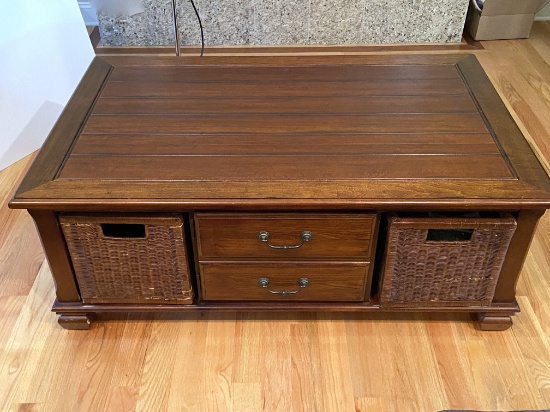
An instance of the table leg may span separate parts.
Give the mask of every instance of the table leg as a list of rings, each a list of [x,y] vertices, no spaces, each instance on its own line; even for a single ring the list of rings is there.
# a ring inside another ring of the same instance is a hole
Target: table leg
[[[481,313],[477,313],[477,318],[479,326],[482,331],[503,331],[509,329],[513,323],[512,318],[513,314],[503,313],[498,313],[485,312]]]
[[[91,318],[89,314],[83,313],[60,313],[58,320],[59,325],[66,329],[73,330],[86,330],[90,329],[91,325]]]

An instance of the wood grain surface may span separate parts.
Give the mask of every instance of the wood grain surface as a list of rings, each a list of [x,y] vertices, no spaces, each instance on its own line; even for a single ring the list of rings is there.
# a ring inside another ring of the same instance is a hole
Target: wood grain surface
[[[199,210],[208,199],[216,199],[219,205],[234,207],[254,199],[256,208],[274,209],[279,200],[297,199],[302,204],[286,204],[290,207],[307,209],[322,199],[333,199],[332,209],[353,209],[352,199],[377,208],[392,204],[402,209],[419,202],[425,207],[445,209],[456,199],[490,209],[505,201],[528,208],[550,205],[550,182],[474,56],[465,54],[388,54],[383,55],[283,56],[210,56],[203,59],[191,58],[111,56],[93,63],[95,77],[87,76],[81,88],[96,88],[90,113],[82,110],[78,98],[70,104],[73,122],[82,126],[74,140],[68,139],[71,148],[66,157],[46,151],[42,157],[58,165],[53,179],[50,166],[41,175],[39,163],[31,177],[26,179],[11,205],[31,208],[42,199],[44,208],[55,203],[57,208],[127,210],[132,200],[146,199],[157,207],[171,205]],[[72,123],[66,126],[73,137]]]
[[[363,301],[368,265],[364,263],[317,263],[275,262],[200,262],[204,300],[257,301],[274,301],[278,302],[299,301],[310,301],[325,302],[329,301],[358,302]],[[260,278],[269,278],[269,283],[265,288],[258,284]],[[303,287],[298,286],[301,278],[308,279],[309,283]],[[286,292],[291,294],[273,293],[271,292]]]
[[[349,215],[322,214],[318,215],[310,214],[251,214],[197,213],[195,219],[198,255],[201,259],[216,258],[226,258],[291,259],[322,259],[333,260],[333,258],[346,259],[368,260],[376,222],[376,214]],[[311,240],[302,243],[301,233],[305,231],[311,232]],[[265,243],[259,239],[259,232],[269,232],[269,238]],[[293,246],[301,244],[299,248],[281,249],[280,246]],[[279,248],[273,249],[268,244]]]
[[[550,277],[550,218],[546,214],[540,222],[517,287],[517,297],[523,312],[515,316],[513,328],[503,332],[480,332],[467,314],[406,314],[292,313],[270,314],[257,312],[241,313],[134,314],[117,317],[105,315],[102,322],[94,323],[90,331],[67,331],[57,326],[55,314],[49,312],[55,289],[30,217],[25,212],[7,209],[6,202],[29,162],[28,158],[0,172],[0,318],[0,410],[73,411],[330,411],[436,411],[446,409],[504,410],[546,409],[550,408]],[[485,49],[475,53],[526,137],[548,171],[550,156],[548,94],[550,54],[550,23],[536,22],[530,40],[483,42]],[[439,52],[441,61],[449,58]]]

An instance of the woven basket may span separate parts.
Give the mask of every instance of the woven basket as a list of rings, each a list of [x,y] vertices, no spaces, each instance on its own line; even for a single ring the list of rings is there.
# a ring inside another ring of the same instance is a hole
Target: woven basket
[[[509,215],[493,218],[477,217],[473,218],[455,217],[402,217],[391,215],[388,222],[388,236],[385,263],[380,296],[381,305],[386,307],[471,306],[487,306],[491,304],[501,268],[510,242],[516,227],[516,221]]]
[[[181,216],[168,214],[140,216],[132,215],[116,216],[115,215],[60,215],[59,219],[71,257],[83,303],[149,303],[190,304],[193,300],[193,289],[191,283],[183,228],[184,223]]]

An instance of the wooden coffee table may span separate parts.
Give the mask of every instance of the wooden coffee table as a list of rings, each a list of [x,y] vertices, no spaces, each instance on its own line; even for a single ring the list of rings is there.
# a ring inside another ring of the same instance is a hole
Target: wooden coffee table
[[[91,313],[124,311],[261,310],[366,311],[450,311],[478,313],[481,329],[506,330],[517,308],[515,286],[539,218],[550,205],[550,180],[473,55],[415,55],[286,57],[96,57],[11,202],[10,208],[27,208],[37,224],[56,285],[57,299],[53,307],[65,328],[89,328]]]

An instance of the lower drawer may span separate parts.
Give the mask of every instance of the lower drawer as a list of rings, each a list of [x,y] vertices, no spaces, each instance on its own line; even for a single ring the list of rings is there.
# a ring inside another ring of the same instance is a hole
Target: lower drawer
[[[276,263],[240,262],[236,263],[216,262],[202,262],[200,265],[202,282],[203,296],[204,300],[268,301],[363,301],[365,285],[368,271],[368,263]]]

